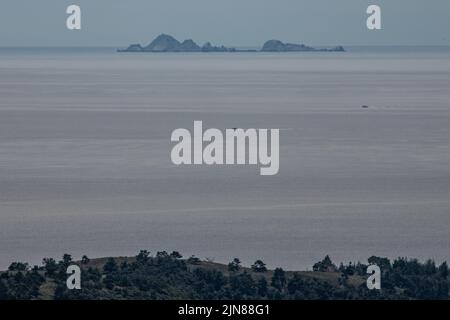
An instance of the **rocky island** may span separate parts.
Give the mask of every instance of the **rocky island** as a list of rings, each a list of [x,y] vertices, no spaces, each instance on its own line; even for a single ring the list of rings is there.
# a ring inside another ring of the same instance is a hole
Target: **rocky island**
[[[233,52],[237,50],[234,48],[229,48],[222,46],[213,46],[209,41],[200,47],[197,43],[190,39],[181,42],[169,35],[161,34],[148,45],[143,47],[139,44],[134,44],[130,45],[127,49],[117,51],[122,52]]]
[[[284,43],[278,40],[269,40],[262,46],[261,52],[345,52],[345,49],[341,46],[330,48],[316,48],[304,45],[305,44],[300,44]]]
[[[139,44],[133,44],[125,49],[119,49],[118,52],[344,52],[345,50],[341,45],[333,48],[315,48],[300,44],[284,43],[278,40],[270,40],[266,42],[260,50],[241,50],[234,48],[230,48],[223,46],[215,46],[208,42],[201,46],[200,46],[191,39],[185,40],[181,42],[169,35],[165,34],[161,34],[148,45],[144,47]]]

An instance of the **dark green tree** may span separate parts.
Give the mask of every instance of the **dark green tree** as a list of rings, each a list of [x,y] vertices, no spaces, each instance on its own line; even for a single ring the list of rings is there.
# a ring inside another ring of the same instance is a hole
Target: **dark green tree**
[[[81,261],[82,264],[87,264],[91,261],[90,260],[87,255],[83,255]]]
[[[136,257],[136,262],[137,262],[141,264],[145,264],[149,261],[150,257],[150,252],[146,250],[141,250],[137,256]]]
[[[281,291],[284,287],[286,283],[286,275],[285,271],[281,268],[276,268],[274,271],[271,281],[271,285],[275,288]]]
[[[313,271],[318,272],[333,272],[338,270],[338,269],[333,263],[331,259],[327,254],[326,257],[321,261],[313,265]]]
[[[165,259],[169,257],[169,254],[165,251],[159,251],[158,253],[157,251],[156,258],[159,259]]]
[[[241,262],[238,258],[234,258],[228,265],[228,271],[232,272],[236,272],[240,270],[241,266]]]
[[[250,274],[246,272],[236,275],[231,276],[230,280],[230,284],[231,288],[234,292],[233,297],[235,299],[242,299],[249,298],[253,297],[256,292],[256,285],[254,280]]]
[[[260,297],[266,297],[268,292],[268,285],[267,280],[263,277],[262,277],[258,280],[257,285],[257,292]]]
[[[9,298],[8,293],[8,289],[2,280],[0,278],[0,301],[3,300],[7,300]]]
[[[51,277],[55,275],[57,270],[58,270],[58,265],[54,259],[52,258],[44,258],[43,260],[43,264],[46,275]]]
[[[368,263],[370,264],[377,265],[381,270],[383,272],[389,271],[391,268],[391,263],[389,259],[384,257],[380,257],[372,256],[368,259]]]
[[[8,268],[9,271],[25,271],[29,270],[29,264],[27,263],[17,262],[13,262]]]
[[[424,268],[425,274],[429,275],[433,275],[437,273],[438,270],[434,261],[430,259],[426,261]]]
[[[65,269],[71,264],[72,260],[72,256],[69,254],[64,254],[62,258],[61,264]]]
[[[189,257],[187,261],[189,264],[196,265],[200,264],[200,262],[201,262],[199,258],[193,255],[190,257]]]
[[[449,269],[447,264],[448,263],[444,261],[439,267],[439,273],[442,278],[447,279],[447,278],[449,274]]]
[[[171,258],[176,259],[181,259],[184,257],[177,251],[173,251],[170,255]]]
[[[116,262],[113,258],[109,258],[105,264],[103,268],[104,272],[106,272],[108,274],[113,273],[118,271],[118,266]]]
[[[261,260],[256,260],[254,264],[251,267],[254,272],[262,273],[267,271],[267,269],[265,263]]]

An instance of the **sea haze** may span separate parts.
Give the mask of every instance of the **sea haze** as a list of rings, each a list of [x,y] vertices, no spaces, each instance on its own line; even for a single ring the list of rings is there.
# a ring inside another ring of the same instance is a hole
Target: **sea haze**
[[[84,253],[91,257],[133,255],[140,250],[178,250],[187,256],[193,254],[225,263],[237,256],[247,265],[259,257],[272,267],[280,266],[289,269],[305,269],[328,253],[336,261],[365,261],[370,255],[450,259],[450,51],[446,48],[351,48],[347,53],[120,54],[108,49],[0,49],[0,270],[17,260],[38,263],[46,256],[58,257],[67,251],[79,259]],[[280,174],[273,176],[260,176],[256,167],[175,167],[170,160],[170,134],[176,127],[192,129],[194,120],[202,120],[206,128],[281,128]]]

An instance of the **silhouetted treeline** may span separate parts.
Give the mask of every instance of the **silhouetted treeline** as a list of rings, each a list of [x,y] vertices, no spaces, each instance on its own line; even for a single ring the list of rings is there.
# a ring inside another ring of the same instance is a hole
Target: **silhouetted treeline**
[[[336,266],[328,256],[314,265],[312,272],[287,272],[280,268],[268,271],[263,261],[258,260],[249,268],[243,268],[238,258],[225,265],[204,261],[194,257],[185,260],[178,252],[169,253],[162,251],[153,256],[147,251],[141,251],[136,257],[128,258],[90,259],[84,255],[80,262],[73,262],[71,256],[67,254],[59,261],[49,258],[45,258],[42,265],[31,268],[28,264],[17,262],[10,265],[9,270],[0,274],[0,299],[84,299],[239,299],[415,299],[449,299],[448,265],[444,263],[438,266],[431,260],[422,263],[414,259],[401,258],[391,261],[387,258],[371,257],[366,264],[356,263]],[[70,264],[78,264],[82,270],[82,290],[68,290],[66,284],[67,276],[66,271]],[[377,264],[381,269],[382,290],[369,290],[366,284],[368,264]]]

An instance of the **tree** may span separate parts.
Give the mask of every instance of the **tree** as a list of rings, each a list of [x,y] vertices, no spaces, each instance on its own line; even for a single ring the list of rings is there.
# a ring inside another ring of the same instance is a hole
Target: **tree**
[[[245,272],[244,273],[236,275],[231,276],[230,279],[230,285],[235,294],[234,300],[235,299],[241,299],[247,297],[252,297],[255,293],[256,289],[256,285],[252,277],[249,273]]]
[[[166,251],[159,251],[158,253],[157,251],[156,257],[159,259],[164,259],[170,256],[169,255]]]
[[[184,257],[177,251],[173,251],[170,255],[171,258],[176,259],[181,259]]]
[[[17,262],[13,262],[8,268],[9,271],[27,271],[29,268],[29,264],[27,263]]]
[[[276,268],[272,277],[271,284],[273,287],[281,291],[284,287],[286,283],[286,278],[285,271],[281,268]]]
[[[107,289],[112,290],[114,287],[114,279],[110,276],[112,275],[105,275],[107,276],[103,279],[103,283]]]
[[[238,258],[234,258],[228,265],[228,271],[231,272],[236,272],[240,270],[241,266],[241,262]]]
[[[440,274],[442,278],[446,279],[448,277],[449,273],[449,269],[447,263],[447,262],[444,261],[439,267],[438,270],[439,270],[439,274]]]
[[[305,283],[302,278],[298,273],[294,273],[294,275],[289,281],[287,287],[289,294],[294,295],[296,295],[298,291],[299,291],[301,296],[304,290],[305,292]]]
[[[136,261],[139,263],[145,264],[146,263],[149,261],[150,252],[146,250],[141,250],[137,256],[136,257]]]
[[[188,258],[187,262],[190,264],[196,265],[200,264],[201,260],[200,262],[200,259],[193,255],[189,258]]]
[[[426,261],[424,268],[427,275],[432,275],[436,273],[437,271],[437,269],[434,261],[430,259]]]
[[[333,263],[331,259],[327,254],[326,257],[321,261],[313,265],[313,271],[318,272],[333,272],[337,271],[337,268]]]
[[[254,264],[251,267],[254,272],[262,273],[267,271],[267,269],[265,263],[261,260],[256,260]]]
[[[120,266],[120,268],[122,271],[126,271],[129,267],[129,265],[127,261],[123,261]]]
[[[258,281],[257,286],[257,290],[258,294],[260,297],[264,297],[267,296],[268,290],[268,285],[267,280],[263,277],[261,277]]]
[[[72,256],[69,254],[64,254],[62,258],[62,263],[64,267],[68,267],[72,261]]]
[[[109,273],[113,273],[118,271],[118,267],[116,262],[113,258],[109,258],[107,262],[105,264],[103,268],[104,272]]]
[[[83,255],[82,260],[81,258],[81,263],[83,264],[87,264],[91,261],[90,260],[87,256],[88,255]]]
[[[58,266],[56,262],[53,258],[44,258],[43,261],[44,268],[46,272],[46,275],[51,276],[55,275],[56,271],[58,270]]]
[[[338,281],[339,285],[343,286],[347,285],[347,282],[349,278],[347,273],[343,272],[339,278]]]
[[[3,300],[9,299],[8,298],[8,289],[1,279],[0,280],[0,301]]]

